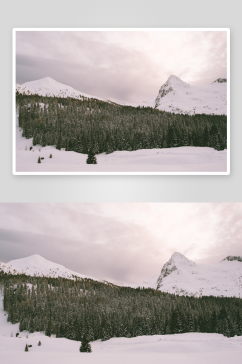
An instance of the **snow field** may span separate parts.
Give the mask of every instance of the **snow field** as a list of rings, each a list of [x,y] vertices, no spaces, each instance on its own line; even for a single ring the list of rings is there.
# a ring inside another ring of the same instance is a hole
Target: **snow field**
[[[32,138],[28,139],[22,137],[22,129],[16,126],[16,172],[27,172],[34,173],[51,172],[55,173],[62,172],[84,173],[121,172],[139,173],[166,172],[227,172],[227,150],[217,151],[212,148],[204,147],[186,147],[155,149],[146,149],[134,151],[117,151],[110,154],[103,153],[96,156],[98,165],[90,165],[86,164],[87,155],[78,153],[71,151],[59,151],[53,146],[42,147],[37,145],[30,151],[29,149],[32,145]],[[37,162],[39,156],[44,158],[39,165]],[[53,158],[49,158],[51,153]]]
[[[113,338],[107,341],[98,340],[91,343],[92,353],[79,353],[80,342],[70,340],[63,338],[57,338],[53,335],[50,337],[45,336],[43,332],[36,332],[31,334],[26,331],[20,332],[18,338],[15,333],[19,332],[19,324],[12,324],[7,321],[7,315],[3,310],[3,285],[0,288],[0,362],[6,364],[30,364],[34,363],[39,364],[51,364],[56,363],[60,364],[70,362],[74,364],[78,363],[91,364],[97,363],[104,364],[113,364],[134,363],[147,364],[147,362],[151,362],[155,364],[165,363],[174,364],[203,364],[207,363],[220,364],[226,364],[230,362],[236,364],[241,362],[242,348],[242,336],[230,338],[225,337],[220,334],[192,333],[169,335],[142,336],[133,338]],[[25,344],[32,345],[28,352],[24,352]],[[41,346],[37,346],[39,341],[41,341]]]

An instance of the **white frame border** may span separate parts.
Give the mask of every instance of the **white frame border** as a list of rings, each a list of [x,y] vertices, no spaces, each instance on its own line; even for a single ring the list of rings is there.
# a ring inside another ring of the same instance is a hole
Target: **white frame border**
[[[229,175],[230,173],[230,29],[228,28],[14,28],[12,32],[12,120],[13,118],[12,149],[13,154],[12,157],[12,169],[13,175]],[[226,31],[227,33],[227,171],[225,172],[17,172],[16,169],[16,99],[15,95],[16,73],[16,31]]]

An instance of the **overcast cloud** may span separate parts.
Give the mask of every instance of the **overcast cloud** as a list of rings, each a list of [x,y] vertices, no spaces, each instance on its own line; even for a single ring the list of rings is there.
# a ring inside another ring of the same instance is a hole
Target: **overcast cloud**
[[[198,263],[212,264],[220,261],[229,255],[242,255],[242,204],[141,204],[10,204],[0,204],[0,261],[5,262],[35,254],[39,254],[47,259],[63,265],[68,268],[77,272],[113,282],[139,283],[159,273],[164,263],[169,259],[173,252],[177,251]]]
[[[18,31],[16,34],[16,82],[20,84],[45,77],[51,77],[57,81],[70,86],[82,92],[92,95],[110,99],[115,101],[121,100],[132,102],[141,102],[158,93],[160,87],[170,75],[174,74],[190,84],[205,85],[220,77],[227,78],[227,34],[223,31],[106,31]]]

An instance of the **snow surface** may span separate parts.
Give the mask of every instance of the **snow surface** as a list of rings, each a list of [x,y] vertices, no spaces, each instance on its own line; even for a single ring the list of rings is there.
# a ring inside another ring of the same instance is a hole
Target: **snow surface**
[[[242,262],[237,260],[224,260],[219,263],[212,265],[197,264],[183,255],[176,252],[171,257],[164,265],[161,271],[160,275],[154,277],[136,286],[141,286],[160,289],[162,291],[175,294],[199,297],[200,296],[213,296],[236,297],[242,298]]]
[[[29,276],[41,276],[57,278],[60,277],[70,279],[74,279],[77,277],[82,278],[86,278],[98,281],[100,281],[99,279],[89,276],[84,275],[70,270],[61,265],[50,261],[37,254],[24,258],[13,260],[7,263],[0,262],[0,271],[2,270],[7,273],[16,274],[25,274]]]
[[[198,86],[190,85],[179,78],[177,76],[171,75],[165,83],[161,87],[157,96],[153,96],[147,100],[142,102],[140,106],[150,107],[169,112],[194,115],[192,114],[208,114],[227,115],[227,81],[222,83],[220,78],[211,84],[206,86]]]
[[[214,364],[241,363],[242,345],[242,336],[229,338],[225,337],[221,334],[201,333],[192,333],[168,335],[141,336],[133,338],[113,338],[107,341],[98,340],[91,343],[92,353],[80,353],[79,348],[81,343],[63,338],[56,338],[54,334],[50,337],[45,336],[43,332],[30,333],[26,331],[20,332],[18,338],[15,333],[19,332],[19,324],[12,324],[7,321],[7,315],[3,309],[3,288],[0,286],[0,362],[6,364],[13,364],[17,362],[19,364],[51,364],[56,363],[63,364],[67,362],[74,364],[80,363],[89,364],[114,364],[133,363],[146,364],[151,361],[154,364],[166,363],[173,364],[199,364],[212,363]],[[24,352],[25,344],[32,345],[28,352]],[[39,341],[41,341],[41,346],[37,346]]]
[[[227,150],[220,151],[207,147],[184,147],[156,149],[145,149],[134,151],[116,151],[110,154],[103,153],[96,156],[97,160],[97,165],[92,165],[86,164],[87,155],[78,153],[71,151],[59,151],[53,146],[42,147],[39,145],[34,146],[32,150],[29,150],[32,145],[33,138],[27,139],[22,136],[22,129],[16,126],[16,172],[23,172],[38,173],[47,172],[51,173],[66,172],[80,173],[83,172],[92,174],[94,172],[102,173],[103,172],[153,173],[162,172],[180,173],[193,172],[227,172]],[[39,156],[44,158],[39,165],[37,162]],[[49,158],[51,153],[54,158]]]

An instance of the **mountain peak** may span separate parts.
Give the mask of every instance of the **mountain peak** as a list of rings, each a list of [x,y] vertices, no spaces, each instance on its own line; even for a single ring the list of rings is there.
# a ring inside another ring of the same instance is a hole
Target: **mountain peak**
[[[183,81],[178,77],[174,75],[170,75],[166,82],[162,85],[160,89],[157,97],[155,101],[155,108],[158,108],[161,104],[165,96],[169,95],[171,97],[176,95],[177,91],[179,92],[180,88],[182,90],[190,87],[189,84]]]
[[[163,284],[164,278],[165,278],[170,275],[174,272],[176,271],[176,274],[179,274],[180,271],[191,267],[196,267],[196,265],[194,262],[187,258],[182,254],[178,252],[174,252],[169,260],[165,263],[157,280],[157,289],[159,289]]]
[[[173,113],[193,115],[198,114],[204,114],[227,115],[227,80],[220,78],[207,86],[191,85],[185,82],[175,75],[170,75],[165,83],[160,88],[157,96],[142,102],[139,106],[156,108],[160,110]]]
[[[78,99],[89,98],[96,99],[104,101],[109,102],[109,101],[96,96],[92,96],[79,91],[70,86],[68,86],[57,81],[52,78],[47,76],[41,79],[32,81],[26,82],[21,85],[16,84],[16,89],[20,94],[23,93],[31,95],[32,94],[36,94],[41,96],[66,98],[68,97]]]
[[[240,279],[242,272],[242,256],[229,256],[222,260],[219,264],[209,265],[197,264],[190,260],[180,253],[176,252],[170,258],[167,263],[165,263],[157,280],[157,288],[164,292],[175,293],[175,294],[198,297],[203,296],[211,296],[240,297],[241,291]]]
[[[98,281],[95,277],[88,276],[72,271],[65,267],[57,263],[55,263],[46,259],[40,255],[36,254],[23,258],[13,260],[7,263],[0,263],[0,271],[12,274],[25,274],[28,276],[41,276],[57,278],[60,277],[70,279],[75,279],[75,277],[92,279]]]
[[[194,262],[186,257],[182,254],[178,252],[174,252],[171,257],[167,263],[179,265],[179,266],[183,265],[196,266],[195,262]]]
[[[174,75],[170,75],[167,80],[166,82],[169,84],[176,85],[178,85],[188,87],[189,85],[189,84],[185,82],[178,77]]]
[[[69,89],[70,87],[71,86],[67,86],[57,81],[50,77],[44,77],[44,78],[32,81],[27,82],[23,84],[22,83],[22,87],[26,87],[32,89],[39,89],[44,87],[46,88],[50,88],[57,89],[55,88],[62,89],[64,88]]]

